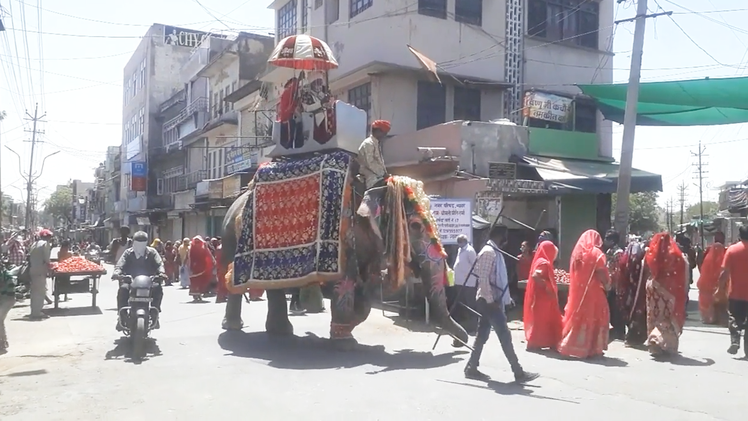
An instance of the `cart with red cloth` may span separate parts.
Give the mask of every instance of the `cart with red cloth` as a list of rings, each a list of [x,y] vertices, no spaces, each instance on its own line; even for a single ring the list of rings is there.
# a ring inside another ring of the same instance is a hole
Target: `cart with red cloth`
[[[91,308],[97,308],[97,297],[100,277],[107,273],[104,267],[89,260],[82,256],[73,256],[61,262],[56,262],[52,263],[51,268],[52,274],[57,279],[54,283],[54,309],[59,308],[59,296],[64,295],[78,293],[90,293],[92,297]],[[68,278],[64,281],[59,281],[60,276]]]

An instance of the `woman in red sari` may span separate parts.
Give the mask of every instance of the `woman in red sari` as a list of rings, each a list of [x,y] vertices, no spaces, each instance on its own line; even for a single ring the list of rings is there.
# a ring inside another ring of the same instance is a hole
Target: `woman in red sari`
[[[226,302],[229,294],[226,284],[226,278],[228,267],[225,267],[221,264],[222,260],[222,253],[223,253],[221,240],[216,238],[213,244],[215,251],[215,257],[217,270],[217,274],[216,303],[221,303]]]
[[[207,293],[214,275],[215,264],[215,260],[212,254],[204,240],[199,235],[193,238],[189,251],[190,281],[189,293],[193,298],[193,302],[203,302],[203,294]]]
[[[595,230],[589,230],[582,234],[572,252],[570,264],[570,276],[569,295],[563,320],[562,338],[558,346],[558,352],[567,357],[586,358],[602,356],[608,345],[609,327],[609,309],[606,292],[610,285],[610,280],[606,265],[606,259],[601,247],[603,243],[601,236]]]
[[[555,349],[561,339],[562,327],[562,318],[559,306],[557,288],[554,272],[553,262],[556,258],[558,250],[551,241],[544,241],[537,247],[529,272],[529,277],[525,293],[523,319],[528,351],[539,350],[545,348]]]
[[[700,270],[700,275],[697,284],[699,292],[699,310],[701,314],[702,322],[706,324],[723,324],[727,322],[727,300],[726,291],[718,290],[719,279],[722,264],[726,250],[724,233],[718,231],[714,237],[715,242],[710,246],[706,250]]]
[[[682,332],[685,320],[687,273],[686,274],[687,263],[679,247],[669,233],[657,233],[651,241],[645,259],[650,272],[646,287],[647,324],[648,334],[647,345],[651,354],[656,356],[666,354],[677,354],[679,345],[679,337]]]

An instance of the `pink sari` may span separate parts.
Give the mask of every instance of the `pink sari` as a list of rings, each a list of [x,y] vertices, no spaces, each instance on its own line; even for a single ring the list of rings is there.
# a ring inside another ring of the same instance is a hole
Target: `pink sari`
[[[606,294],[606,287],[597,272],[606,270],[606,259],[604,254],[599,248],[603,243],[600,235],[595,230],[587,230],[579,239],[571,255],[569,297],[566,307],[563,322],[562,338],[558,346],[558,352],[565,356],[579,358],[585,358],[602,356],[608,345],[609,325],[609,310]]]
[[[648,334],[647,345],[652,355],[673,354],[678,353],[679,343],[679,338],[685,322],[686,291],[686,262],[680,249],[672,237],[667,233],[657,233],[651,241],[645,258],[651,274],[646,286],[647,326]]]

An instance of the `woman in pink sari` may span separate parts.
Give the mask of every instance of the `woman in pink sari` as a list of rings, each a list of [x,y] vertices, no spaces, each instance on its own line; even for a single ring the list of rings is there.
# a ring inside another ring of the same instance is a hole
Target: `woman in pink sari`
[[[651,354],[655,356],[666,354],[677,354],[679,345],[679,337],[682,332],[686,317],[685,313],[687,288],[687,264],[680,249],[674,239],[667,233],[657,233],[651,241],[645,259],[650,272],[646,287],[647,326],[648,334],[647,345]]]
[[[562,325],[562,318],[559,306],[557,288],[554,272],[553,262],[556,258],[558,250],[551,241],[543,241],[537,248],[529,270],[529,277],[525,293],[523,317],[524,329],[528,350],[532,351],[547,348],[555,349],[561,339]]]
[[[610,285],[610,279],[606,266],[606,259],[601,247],[603,243],[601,236],[595,230],[589,230],[582,234],[572,252],[570,264],[570,275],[569,296],[565,311],[563,322],[562,338],[558,346],[558,352],[567,357],[586,358],[602,356],[608,345],[609,325],[609,311],[606,290]]]

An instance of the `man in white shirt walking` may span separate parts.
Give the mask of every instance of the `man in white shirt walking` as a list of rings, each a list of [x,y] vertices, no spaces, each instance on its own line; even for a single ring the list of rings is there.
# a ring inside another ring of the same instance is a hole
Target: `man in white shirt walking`
[[[459,247],[457,256],[454,265],[454,283],[453,292],[457,302],[454,305],[453,317],[467,332],[472,333],[476,331],[477,327],[477,316],[469,310],[463,307],[467,306],[475,310],[475,302],[477,282],[477,277],[471,273],[477,257],[476,251],[468,242],[468,238],[464,235],[457,236],[457,243]]]

